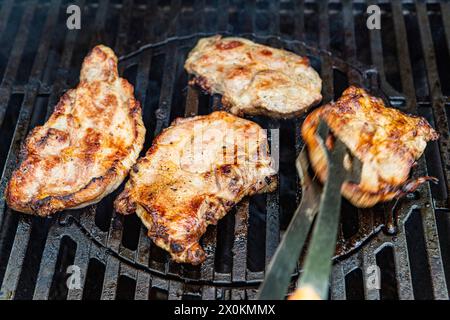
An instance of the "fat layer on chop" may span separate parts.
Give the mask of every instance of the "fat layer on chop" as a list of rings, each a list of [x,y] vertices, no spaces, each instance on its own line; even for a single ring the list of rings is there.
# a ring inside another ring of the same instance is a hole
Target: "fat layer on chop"
[[[232,115],[226,112],[215,112],[209,115],[176,120],[156,138],[145,157],[141,158],[134,167],[123,192],[115,201],[115,207],[118,212],[128,214],[136,212],[148,230],[148,234],[157,245],[169,252],[175,261],[184,263],[199,264],[205,259],[205,253],[199,244],[200,237],[204,234],[209,224],[215,224],[237,203],[245,196],[271,191],[276,187],[275,171],[272,160],[268,153],[266,132],[256,123]]]
[[[327,147],[331,148],[333,144],[333,137],[338,137],[362,163],[361,178],[360,183],[346,182],[341,189],[342,193],[350,202],[359,207],[370,207],[379,202],[387,201],[413,191],[423,182],[435,179],[430,177],[421,177],[407,181],[410,173],[411,168],[422,154],[428,141],[438,139],[438,135],[424,118],[416,116],[407,115],[398,110],[386,107],[381,99],[371,96],[363,89],[352,86],[343,92],[338,101],[323,106],[310,113],[302,125],[302,135],[308,148],[311,164],[321,181],[325,181],[327,174],[327,162],[323,148],[319,143],[316,132],[321,117],[330,127],[332,133],[327,141]]]
[[[303,114],[313,105],[317,104],[322,99],[321,92],[321,80],[318,74],[309,64],[308,58],[299,56],[294,53],[258,44],[246,39],[232,37],[223,38],[219,35],[201,39],[190,53],[185,63],[185,69],[194,76],[193,82],[210,93],[217,93],[222,94],[222,101],[225,107],[232,113],[239,115],[243,114],[266,115],[277,118],[287,118]]]
[[[97,202],[119,186],[136,160],[143,146],[145,131],[140,103],[134,98],[132,85],[118,75],[117,58],[111,48],[98,44],[86,57],[81,68],[80,81],[76,88],[69,91],[62,96],[53,113],[45,124],[34,128],[26,139],[22,147],[20,165],[13,173],[6,190],[6,200],[9,206],[17,211],[45,216],[61,210],[80,208]]]

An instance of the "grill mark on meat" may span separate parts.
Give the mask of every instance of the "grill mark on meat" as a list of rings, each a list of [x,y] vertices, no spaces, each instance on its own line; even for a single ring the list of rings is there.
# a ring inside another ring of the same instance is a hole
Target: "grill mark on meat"
[[[229,50],[234,49],[243,45],[244,44],[240,41],[235,40],[231,41],[220,41],[216,43],[216,48],[220,50]]]
[[[227,74],[226,78],[229,79],[233,79],[242,76],[248,76],[251,74],[251,70],[248,67],[244,66],[238,66],[238,67],[231,69],[230,70]]]
[[[43,136],[36,142],[36,146],[37,148],[41,147],[45,147],[46,145],[51,143],[51,140],[56,141],[54,142],[59,143],[66,142],[68,139],[68,135],[65,131],[59,130],[55,128],[50,128],[46,131],[48,132]]]
[[[261,54],[265,56],[271,56],[273,55],[272,51],[271,51],[267,49],[264,49],[260,51]]]

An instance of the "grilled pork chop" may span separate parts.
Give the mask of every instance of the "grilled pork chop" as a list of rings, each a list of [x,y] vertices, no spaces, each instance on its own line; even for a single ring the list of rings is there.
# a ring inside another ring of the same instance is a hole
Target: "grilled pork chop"
[[[34,129],[25,140],[22,150],[20,166],[13,173],[6,190],[6,201],[11,208],[21,212],[47,216],[57,211],[84,207],[97,202],[119,186],[136,160],[143,145],[145,134],[140,103],[133,97],[133,87],[125,79],[118,77],[117,58],[110,48],[100,45],[92,50],[83,62],[78,86],[63,95],[53,113],[45,124]]]
[[[205,259],[205,253],[199,244],[199,240],[209,224],[215,224],[237,203],[245,196],[270,191],[276,187],[275,171],[271,165],[271,158],[267,155],[268,148],[266,135],[263,129],[253,122],[219,111],[206,116],[199,116],[175,120],[170,127],[164,130],[155,140],[144,158],[139,159],[133,170],[122,194],[116,199],[115,206],[118,212],[128,214],[136,212],[148,230],[149,237],[159,246],[169,252],[174,260],[181,263],[199,264]]]
[[[191,51],[185,64],[185,69],[196,77],[191,81],[210,93],[217,93],[222,94],[222,103],[234,114],[261,114],[279,118],[287,118],[305,113],[309,107],[321,101],[321,80],[318,74],[309,64],[308,58],[299,56],[290,52],[258,44],[243,38],[223,38],[218,35],[199,40],[195,48]]]
[[[370,207],[379,202],[387,201],[404,194],[413,191],[423,182],[435,179],[431,177],[421,177],[407,182],[411,168],[422,154],[428,141],[438,139],[438,135],[425,119],[421,117],[407,115],[395,109],[386,107],[381,99],[369,95],[365,90],[352,86],[345,90],[338,101],[321,107],[312,112],[305,120],[302,127],[302,135],[308,148],[310,161],[314,170],[322,182],[327,178],[327,162],[322,147],[319,143],[316,134],[319,118],[323,119],[328,125],[333,135],[339,138],[362,163],[361,179],[359,184],[347,181],[342,188],[342,194],[353,204],[358,207]],[[328,149],[332,146],[332,135],[326,142]]]

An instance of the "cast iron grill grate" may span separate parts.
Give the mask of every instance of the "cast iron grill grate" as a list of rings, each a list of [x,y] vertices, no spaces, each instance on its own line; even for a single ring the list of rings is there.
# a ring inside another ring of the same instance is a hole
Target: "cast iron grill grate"
[[[404,111],[424,115],[442,135],[439,142],[430,144],[413,173],[418,176],[427,172],[438,177],[441,182],[436,186],[425,186],[393,207],[388,205],[369,210],[359,210],[345,204],[338,253],[342,255],[334,264],[330,298],[404,299],[419,298],[447,299],[450,282],[450,231],[448,185],[450,175],[448,114],[449,106],[448,68],[450,41],[450,4],[436,2],[338,1],[152,1],[76,1],[82,10],[82,29],[70,31],[64,28],[68,1],[4,1],[0,3],[0,118],[0,164],[3,170],[0,187],[2,193],[16,163],[20,145],[29,130],[45,121],[63,92],[76,84],[82,59],[94,44],[103,43],[112,47],[121,58],[120,73],[135,85],[136,96],[142,102],[147,133],[144,151],[149,147],[152,139],[176,117],[207,113],[221,108],[219,96],[209,96],[187,86],[188,76],[183,70],[184,58],[200,36],[216,33],[242,35],[276,47],[283,47],[309,57],[324,81],[324,103],[338,97],[348,84],[364,85]],[[302,145],[299,129],[302,120],[277,121],[260,118],[252,118],[270,131],[272,151],[280,156],[280,188],[275,193],[244,200],[215,227],[210,227],[202,240],[208,254],[207,260],[200,268],[171,263],[165,252],[152,245],[136,216],[122,217],[114,212],[112,203],[121,188],[95,206],[82,210],[68,211],[47,220],[13,213],[0,199],[0,282],[3,297],[14,299],[233,299],[254,298],[264,271],[293,212],[300,195],[294,164],[295,158]],[[382,8],[382,30],[369,31],[365,26],[367,4],[376,3]],[[81,267],[81,289],[67,289],[67,267],[71,265]],[[378,265],[381,270],[381,289],[371,290],[367,285],[368,267]],[[393,225],[398,231],[392,234]]]

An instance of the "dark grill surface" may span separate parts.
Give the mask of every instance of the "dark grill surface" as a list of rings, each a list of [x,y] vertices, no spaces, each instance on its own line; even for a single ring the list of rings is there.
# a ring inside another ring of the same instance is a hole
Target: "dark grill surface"
[[[251,118],[269,130],[272,153],[280,159],[280,188],[274,193],[244,200],[215,227],[210,227],[202,240],[208,258],[201,267],[173,264],[166,253],[151,243],[137,216],[119,216],[114,212],[112,203],[122,187],[95,205],[82,210],[67,211],[48,219],[17,214],[6,206],[3,195],[6,184],[16,164],[20,145],[30,129],[45,122],[63,92],[77,84],[82,59],[95,44],[102,43],[112,47],[120,58],[120,73],[135,85],[136,96],[142,102],[147,133],[144,151],[150,146],[152,139],[176,117],[207,113],[221,108],[220,96],[209,96],[187,86],[188,76],[182,69],[186,55],[200,37],[213,34],[240,35],[277,47],[282,47],[308,57],[323,79],[323,103],[337,98],[349,84],[362,85],[403,111],[425,116],[441,135],[440,141],[431,143],[413,171],[414,176],[430,174],[439,178],[439,185],[425,186],[399,202],[381,205],[369,210],[359,210],[344,201],[340,236],[331,280],[330,299],[448,299],[450,284],[450,220],[449,216],[450,148],[449,142],[450,46],[450,2],[397,1],[317,1],[140,1],[124,0],[76,1],[82,9],[82,29],[71,31],[65,27],[68,1],[0,1],[0,166],[2,170],[0,189],[0,298],[16,299],[253,299],[269,262],[301,196],[294,165],[295,159],[302,146],[299,130],[303,118],[278,121],[257,117]],[[366,5],[377,3],[382,9],[382,30],[369,31],[366,27]],[[79,266],[82,289],[67,289],[67,267],[71,265]],[[373,290],[367,287],[368,267],[378,265],[381,271],[381,288]]]

